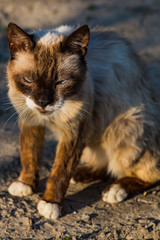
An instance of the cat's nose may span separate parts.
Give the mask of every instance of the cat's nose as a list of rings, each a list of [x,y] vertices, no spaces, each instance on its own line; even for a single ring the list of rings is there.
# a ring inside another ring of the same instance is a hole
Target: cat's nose
[[[52,102],[51,100],[45,99],[39,99],[38,101],[38,105],[43,108],[44,108]]]

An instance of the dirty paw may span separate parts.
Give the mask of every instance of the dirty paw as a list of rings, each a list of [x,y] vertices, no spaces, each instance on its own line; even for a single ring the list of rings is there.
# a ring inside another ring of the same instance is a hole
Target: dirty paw
[[[32,187],[19,181],[16,181],[14,182],[9,186],[8,191],[11,195],[15,196],[24,197],[22,196],[27,196],[33,194],[33,192]]]
[[[116,203],[121,202],[126,199],[128,195],[125,189],[123,188],[118,184],[113,184],[108,190],[104,190],[104,192],[102,194],[102,200],[105,202],[112,203]]]
[[[58,204],[53,203],[49,203],[43,200],[40,200],[40,201],[37,206],[38,211],[40,215],[44,216],[45,218],[53,220],[56,219],[61,216],[61,212],[60,207]]]

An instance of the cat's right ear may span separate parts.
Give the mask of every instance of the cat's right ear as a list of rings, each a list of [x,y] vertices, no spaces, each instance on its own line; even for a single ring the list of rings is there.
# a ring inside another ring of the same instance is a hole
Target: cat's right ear
[[[35,44],[33,40],[33,36],[26,33],[19,27],[14,23],[10,22],[8,26],[8,44],[10,52],[12,57],[14,57],[17,52],[23,51],[27,52],[32,50],[34,48]]]
[[[62,48],[62,52],[69,52],[79,54],[81,56],[85,56],[87,52],[88,48],[88,46],[90,35],[90,31],[88,26],[86,25],[84,25],[80,27],[72,33],[63,41],[61,46]]]

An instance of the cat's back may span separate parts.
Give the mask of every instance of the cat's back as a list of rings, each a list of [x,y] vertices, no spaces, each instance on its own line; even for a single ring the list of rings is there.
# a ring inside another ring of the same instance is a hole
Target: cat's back
[[[93,77],[101,78],[101,76],[108,75],[108,78],[112,78],[113,81],[117,81],[117,77],[129,77],[130,75],[137,77],[141,75],[141,70],[139,64],[138,59],[132,48],[130,43],[127,40],[120,36],[115,32],[111,31],[105,27],[97,27],[91,30],[89,46],[88,53],[86,57],[88,66],[91,73]]]
[[[146,89],[147,85],[148,85],[147,80],[143,82],[143,69],[139,59],[132,48],[131,44],[125,39],[107,28],[95,27],[97,28],[92,29],[91,32],[88,52],[86,58],[89,73],[93,81],[95,92],[95,98],[99,101],[109,101],[105,98],[112,99],[114,95],[114,105],[119,106],[119,104],[124,105],[130,106],[134,106],[140,103],[144,102],[148,94],[148,92],[145,97],[142,93],[142,89]]]

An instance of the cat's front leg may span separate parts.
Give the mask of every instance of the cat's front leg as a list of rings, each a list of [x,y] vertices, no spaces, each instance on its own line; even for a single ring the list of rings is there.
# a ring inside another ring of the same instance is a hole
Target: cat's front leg
[[[21,163],[22,169],[18,179],[11,184],[8,189],[9,193],[12,195],[21,197],[24,196],[31,195],[35,189],[38,181],[39,179],[39,160],[41,152],[41,150],[44,138],[44,128],[42,127],[31,127],[24,124],[19,123],[20,127],[20,153]]]
[[[66,191],[69,184],[70,178],[72,177],[74,169],[75,169],[79,161],[82,150],[83,150],[84,144],[80,137],[76,137],[78,138],[74,140],[68,140],[60,142],[57,148],[56,156],[54,164],[46,185],[46,190],[42,198],[38,204],[37,208],[40,214],[45,217],[49,219],[57,219],[61,214],[61,210],[63,206],[63,202]]]

